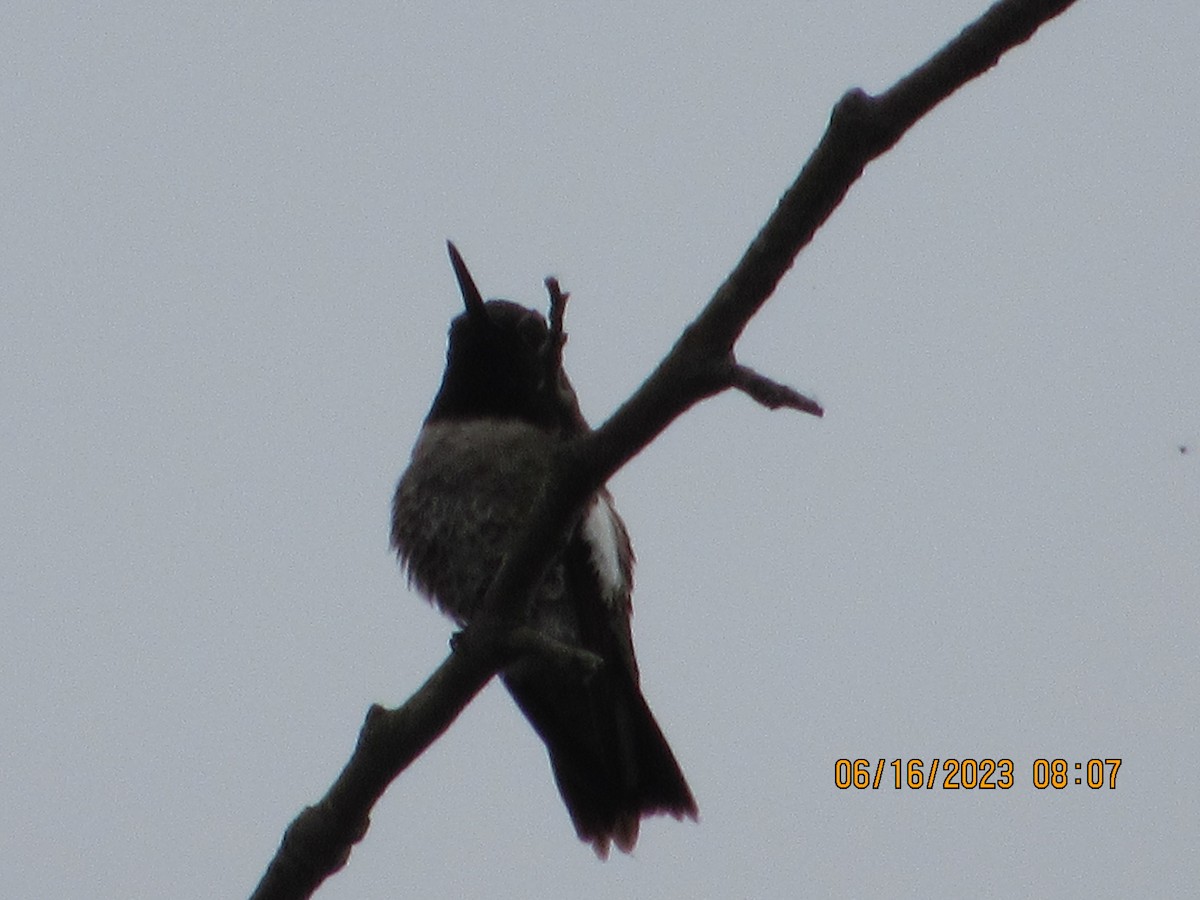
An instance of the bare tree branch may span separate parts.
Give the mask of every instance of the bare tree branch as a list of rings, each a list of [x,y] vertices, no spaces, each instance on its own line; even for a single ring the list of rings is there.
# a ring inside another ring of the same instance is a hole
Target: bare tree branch
[[[814,400],[801,394],[792,388],[774,381],[746,366],[739,364],[732,364],[730,375],[730,385],[746,394],[760,404],[772,410],[788,408],[822,417],[824,413],[823,408]]]
[[[450,655],[408,702],[395,710],[371,707],[350,761],[325,797],[296,817],[252,898],[309,898],[323,880],[346,863],[352,846],[366,834],[370,810],[391,781],[445,730],[493,675],[522,653],[544,653],[566,665],[596,665],[571,647],[560,647],[512,624],[515,611],[543,575],[560,534],[585,500],[692,404],[733,387],[771,408],[787,407],[821,415],[817,403],[737,362],[733,349],[738,337],[823,222],[829,217],[869,162],[891,148],[918,119],[968,81],[991,68],[1005,51],[1029,39],[1038,27],[1070,7],[1075,0],[1001,0],[929,60],[883,94],[873,97],[855,88],[835,104],[825,136],[737,266],[644,384],[598,429],[563,444],[557,456],[555,475],[493,582],[472,625],[458,636]],[[547,286],[556,302],[559,334],[565,294],[551,281]]]

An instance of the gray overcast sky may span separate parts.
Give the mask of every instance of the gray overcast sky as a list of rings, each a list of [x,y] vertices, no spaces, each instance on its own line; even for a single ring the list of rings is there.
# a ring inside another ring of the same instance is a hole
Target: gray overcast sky
[[[485,293],[543,305],[542,276],[555,272],[572,293],[568,363],[588,416],[599,421],[636,386],[731,267],[821,135],[831,106],[848,86],[883,90],[983,11],[984,0],[464,4],[9,4],[0,36],[0,386],[0,677],[0,894],[13,897],[239,897],[250,892],[293,814],[323,793],[348,756],[369,703],[401,703],[445,655],[449,624],[407,589],[387,548],[389,497],[441,375],[445,329],[459,302],[442,241],[456,239]],[[321,898],[435,897],[1166,896],[1187,893],[1200,873],[1196,801],[1200,563],[1200,154],[1199,3],[1084,0],[927,118],[859,182],[739,344],[743,361],[821,398],[827,419],[764,411],[734,395],[698,407],[613,481],[640,558],[634,623],[646,691],[702,807],[700,824],[648,821],[635,855],[599,863],[574,836],[538,740],[495,684],[389,791],[348,868],[323,888]],[[1017,784],[1008,791],[838,791],[837,758],[1011,757]],[[1035,790],[1031,765],[1037,757],[1122,758],[1116,790]]]

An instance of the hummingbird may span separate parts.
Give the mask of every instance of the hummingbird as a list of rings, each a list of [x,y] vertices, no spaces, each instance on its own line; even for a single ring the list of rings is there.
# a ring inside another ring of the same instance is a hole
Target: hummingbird
[[[411,584],[460,626],[468,626],[547,482],[556,446],[591,430],[561,364],[561,321],[552,312],[550,325],[540,312],[506,300],[484,300],[454,243],[447,245],[465,309],[450,322],[445,372],[394,495],[390,539]],[[574,671],[533,652],[518,659],[499,673],[502,682],[547,748],[554,779],[577,833],[603,860],[613,844],[626,854],[634,848],[643,816],[660,814],[697,819],[697,806],[678,763],[642,693],[631,631],[634,556],[628,533],[605,486],[590,497],[556,543],[553,560],[523,607],[523,622],[551,639],[590,652],[602,662],[593,672]]]

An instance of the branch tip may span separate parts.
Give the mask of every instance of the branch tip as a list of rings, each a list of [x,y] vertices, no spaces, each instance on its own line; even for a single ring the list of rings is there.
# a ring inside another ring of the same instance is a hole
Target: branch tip
[[[553,276],[548,276],[544,282],[550,297],[550,309],[549,324],[552,339],[558,339],[560,343],[565,343],[565,335],[563,329],[565,306],[570,296],[569,292],[562,291],[558,280]]]
[[[818,417],[823,417],[824,409],[819,403],[788,386],[775,381],[742,364],[733,363],[729,371],[729,380],[730,386],[744,393],[760,404],[772,410],[786,407]]]

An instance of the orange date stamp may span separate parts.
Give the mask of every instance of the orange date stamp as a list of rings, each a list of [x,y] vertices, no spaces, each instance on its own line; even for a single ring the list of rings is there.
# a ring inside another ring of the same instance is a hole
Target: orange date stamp
[[[834,786],[841,790],[877,790],[883,788],[919,790],[1010,790],[1019,783],[1015,765],[1011,758],[936,758],[885,759],[843,758],[834,761]],[[1038,758],[1032,762],[1030,783],[1037,790],[1085,787],[1094,790],[1116,788],[1117,773],[1122,763],[1121,758],[1092,758],[1075,761],[1062,758]]]

